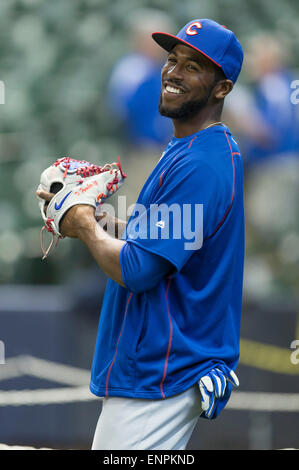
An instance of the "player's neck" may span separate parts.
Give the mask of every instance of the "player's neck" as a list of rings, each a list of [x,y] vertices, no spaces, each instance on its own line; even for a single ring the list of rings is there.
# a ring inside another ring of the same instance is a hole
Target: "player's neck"
[[[190,120],[186,121],[177,120],[173,119],[174,131],[174,136],[178,138],[186,137],[202,130],[210,126],[215,123],[219,123],[221,120],[221,115],[222,113],[217,110],[213,110],[206,108],[208,109],[203,109],[200,113]]]

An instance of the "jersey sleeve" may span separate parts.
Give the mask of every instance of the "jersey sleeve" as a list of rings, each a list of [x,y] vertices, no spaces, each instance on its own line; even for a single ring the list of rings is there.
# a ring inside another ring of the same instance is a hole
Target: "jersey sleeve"
[[[162,183],[147,205],[136,204],[134,210],[127,226],[126,235],[127,242],[137,244],[143,249],[163,257],[174,265],[179,272],[194,252],[201,249],[205,239],[212,234],[223,216],[223,200],[227,198],[223,191],[217,172],[204,162],[184,157],[174,163],[170,169],[163,176]]]
[[[123,280],[126,288],[135,293],[139,293],[147,291],[155,287],[161,279],[167,275],[173,268],[172,264],[164,258],[144,250],[138,246],[130,243],[125,243],[121,250],[120,257],[120,261]]]

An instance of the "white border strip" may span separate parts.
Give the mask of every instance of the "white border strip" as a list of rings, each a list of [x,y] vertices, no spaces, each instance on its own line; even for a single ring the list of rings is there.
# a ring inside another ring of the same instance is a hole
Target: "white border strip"
[[[0,406],[27,406],[71,403],[80,402],[86,402],[100,399],[89,391],[90,371],[83,369],[38,358],[24,355],[8,359],[6,364],[0,366],[0,381],[28,375],[69,386],[70,387],[51,388],[47,388],[32,390],[22,390],[0,391]],[[270,393],[248,392],[234,391],[226,408],[232,410],[275,412],[299,412],[299,394],[283,393]]]
[[[0,392],[0,406],[22,406],[27,405],[29,406],[40,405],[61,404],[79,402],[85,402],[98,399],[100,398],[90,393],[88,386],[83,386],[81,387],[65,387],[48,389],[26,390],[20,390],[4,391]]]
[[[18,390],[4,391],[0,392],[0,406],[32,406],[39,405],[62,404],[80,402],[87,402],[101,399],[90,392],[88,385],[78,387],[66,387],[46,389],[26,390]],[[232,410],[254,411],[273,412],[299,412],[299,394],[262,393],[248,392],[234,392],[226,408]]]
[[[66,385],[75,386],[85,385],[89,383],[90,377],[90,371],[83,369],[38,358],[28,355],[22,355],[7,360],[6,364],[0,366],[0,381],[27,375]]]
[[[231,397],[230,401],[228,403],[227,408],[237,410],[265,411],[268,412],[299,412],[299,394],[279,393],[269,393],[247,392],[234,392]]]

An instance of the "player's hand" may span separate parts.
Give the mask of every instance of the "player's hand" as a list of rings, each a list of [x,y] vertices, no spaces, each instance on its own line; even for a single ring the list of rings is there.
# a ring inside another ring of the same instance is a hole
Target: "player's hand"
[[[234,371],[222,365],[219,365],[213,369],[206,375],[201,378],[199,382],[199,386],[202,398],[202,409],[205,414],[206,418],[211,419],[213,418],[218,400],[224,397],[226,390],[228,382],[232,384],[235,388],[239,387],[239,381]]]
[[[44,210],[45,214],[46,212],[47,206],[51,200],[55,195],[56,194],[52,193],[42,190],[37,190],[36,193],[36,195],[42,199],[44,199],[46,202]]]
[[[77,238],[82,228],[87,228],[89,222],[95,220],[95,216],[94,215],[95,211],[94,207],[87,205],[79,204],[70,208],[65,214],[62,220],[61,225],[61,233],[64,237]],[[37,196],[43,199],[48,203],[49,203],[55,194],[42,190],[36,192]],[[47,206],[45,204],[45,212]]]

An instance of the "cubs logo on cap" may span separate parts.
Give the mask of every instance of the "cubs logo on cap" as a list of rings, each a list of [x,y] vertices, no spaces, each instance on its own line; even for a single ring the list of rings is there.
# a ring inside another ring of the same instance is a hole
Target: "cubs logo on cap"
[[[198,33],[197,29],[201,29],[202,28],[202,24],[201,23],[197,21],[198,22],[192,22],[186,29],[186,34],[191,35],[191,36],[194,35],[198,34]]]
[[[225,26],[221,25],[214,21],[209,19],[197,19],[189,22],[180,30],[177,36],[161,32],[156,32],[152,34],[153,39],[163,48],[169,52],[175,45],[180,44],[190,47],[194,49],[205,56],[222,69],[227,79],[236,82],[242,67],[243,59],[244,54],[240,43],[233,32]]]

